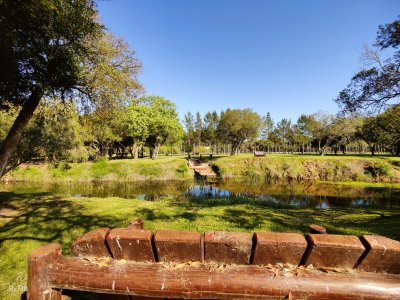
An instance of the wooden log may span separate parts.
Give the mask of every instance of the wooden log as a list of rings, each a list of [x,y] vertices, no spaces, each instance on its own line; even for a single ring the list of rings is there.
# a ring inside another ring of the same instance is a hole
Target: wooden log
[[[205,261],[214,261],[220,263],[224,263],[249,264],[253,244],[252,239],[252,233],[237,232],[211,231],[205,233]]]
[[[142,262],[148,261],[155,262],[155,256],[153,252],[152,244],[153,234],[150,230],[128,229],[120,228],[116,228],[111,230],[107,237],[107,242],[113,257],[116,259],[124,259],[137,261]]]
[[[297,265],[299,264],[304,254],[308,244],[304,236],[300,234],[292,233],[261,232],[255,232],[255,246],[252,264],[261,264],[265,265],[269,264],[286,263]]]
[[[101,228],[96,230],[89,232],[76,239],[71,246],[71,251],[74,256],[89,256],[102,257],[106,257],[111,255],[106,240],[107,235],[109,234],[110,230],[109,228]]]
[[[61,300],[62,295],[60,291],[53,289],[48,285],[47,278],[46,270],[49,265],[56,264],[57,260],[61,257],[61,245],[53,243],[38,248],[32,251],[31,252],[28,257],[28,271],[27,294],[27,300]]]
[[[365,248],[361,242],[357,237],[349,235],[312,234],[306,236],[309,243],[307,251],[305,265],[312,265],[320,267],[349,268],[353,268],[358,260],[364,252]]]
[[[108,266],[99,266],[81,258],[63,257],[55,264],[49,264],[45,267],[46,279],[50,287],[114,294],[120,294],[140,296],[177,298],[198,299],[272,299],[288,297],[293,298],[324,299],[398,299],[400,295],[400,276],[392,274],[380,274],[354,271],[350,273],[324,272],[314,269],[298,269],[286,271],[282,269],[270,269],[263,266],[247,265],[228,265],[202,264],[190,266],[171,265],[167,267],[156,263],[141,263],[126,261],[111,260]]]
[[[390,239],[382,236],[374,235],[365,235],[360,238],[367,250],[364,256],[360,259],[359,263],[358,268],[365,271],[374,272],[386,272],[390,273],[399,274],[400,272],[400,242],[395,240]]]
[[[156,234],[154,239],[158,257],[159,261],[164,262],[177,262],[198,261],[202,261],[202,251],[203,245],[200,233],[193,231],[183,231],[163,230],[159,230]]]
[[[135,219],[131,221],[127,228],[130,229],[142,229],[140,230],[144,229],[144,221],[141,219]]]
[[[312,224],[310,225],[309,226],[309,233],[314,234],[326,234],[327,232],[326,228],[322,226],[316,224]]]

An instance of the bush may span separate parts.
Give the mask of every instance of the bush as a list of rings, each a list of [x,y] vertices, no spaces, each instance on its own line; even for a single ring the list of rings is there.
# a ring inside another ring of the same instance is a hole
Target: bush
[[[66,161],[69,162],[84,162],[88,160],[89,158],[89,154],[86,148],[82,146],[67,151],[66,157]]]

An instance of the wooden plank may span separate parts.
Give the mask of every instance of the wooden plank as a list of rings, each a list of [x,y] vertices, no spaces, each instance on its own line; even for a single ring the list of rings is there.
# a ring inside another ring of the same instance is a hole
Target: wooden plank
[[[386,272],[390,273],[399,274],[400,272],[400,242],[395,240],[390,239],[382,236],[374,235],[365,235],[361,237],[361,240],[367,249],[366,255],[362,257],[362,259],[359,263],[358,268],[365,271],[374,272]]]
[[[349,235],[312,234],[307,235],[307,237],[309,244],[308,252],[305,263],[307,265],[312,265],[320,267],[354,268],[355,264],[364,252],[365,248],[361,242],[357,237]]]
[[[107,237],[107,242],[112,254],[115,259],[124,259],[137,261],[142,262],[148,261],[155,262],[155,256],[153,252],[152,244],[153,234],[150,230],[129,229],[121,228],[116,228],[111,230]]]
[[[156,234],[154,239],[158,257],[159,261],[164,262],[177,262],[198,261],[202,261],[202,250],[203,246],[201,237],[200,233],[193,231],[185,231],[163,230],[159,230]]]
[[[115,294],[125,294],[139,296],[197,299],[275,299],[279,297],[317,299],[398,299],[400,295],[400,276],[392,274],[379,274],[355,271],[351,273],[324,272],[314,269],[310,270],[298,269],[288,271],[251,265],[229,265],[201,264],[194,266],[171,265],[167,267],[156,263],[141,263],[126,261],[111,260],[108,266],[99,266],[86,261],[81,258],[63,257],[55,264],[48,264],[45,269],[47,283],[53,288],[61,288]]]
[[[255,232],[255,247],[252,264],[261,264],[265,265],[269,264],[286,263],[297,265],[299,264],[304,254],[308,244],[304,236],[300,234],[292,233],[263,232],[262,232]]]
[[[211,231],[205,233],[205,261],[214,261],[220,263],[224,263],[249,264],[252,248],[252,234],[248,233],[240,232]]]
[[[55,263],[61,256],[61,245],[53,243],[38,248],[32,251],[31,252],[28,257],[28,272],[27,295],[28,300],[37,300],[41,299],[52,300],[61,300],[62,295],[60,291],[53,289],[48,285],[47,279],[46,268],[47,266]]]
[[[106,238],[110,231],[110,228],[101,228],[96,230],[89,232],[76,239],[71,246],[71,251],[74,256],[87,256],[104,257],[112,255],[109,250],[107,245]]]

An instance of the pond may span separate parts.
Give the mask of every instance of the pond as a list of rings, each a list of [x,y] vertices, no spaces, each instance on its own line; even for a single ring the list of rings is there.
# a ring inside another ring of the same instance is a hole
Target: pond
[[[0,191],[19,193],[31,193],[44,192],[57,195],[80,197],[98,197],[102,198],[117,197],[130,199],[137,198],[146,201],[153,201],[166,197],[183,198],[195,201],[199,199],[225,198],[232,201],[239,200],[243,201],[247,199],[256,201],[267,206],[283,206],[324,209],[334,207],[385,207],[400,206],[400,189],[384,188],[359,188],[330,184],[323,184],[312,182],[290,182],[269,184],[263,183],[240,183],[232,180],[213,184],[201,182],[162,182],[140,183],[119,182],[96,183],[54,183],[48,184],[24,183],[0,184]]]

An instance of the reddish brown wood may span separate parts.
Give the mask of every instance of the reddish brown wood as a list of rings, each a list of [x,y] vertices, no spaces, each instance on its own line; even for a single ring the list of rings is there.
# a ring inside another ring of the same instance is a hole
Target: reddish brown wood
[[[28,272],[27,295],[28,300],[40,300],[44,299],[49,300],[61,300],[61,292],[57,290],[51,289],[47,282],[46,271],[47,266],[52,265],[57,263],[57,261],[61,256],[61,245],[53,243],[38,248],[32,251],[31,252],[28,257]]]
[[[399,274],[400,272],[400,242],[395,240],[390,239],[382,236],[374,235],[365,235],[361,237],[361,240],[368,250],[366,254],[359,263],[358,268],[365,271],[374,272],[386,272],[390,273]]]
[[[313,264],[314,266],[327,267],[353,268],[357,261],[366,249],[358,238],[354,236],[346,235],[313,234],[309,234],[307,238],[310,244],[308,256],[305,263],[307,265]]]
[[[312,234],[326,234],[327,232],[326,228],[322,226],[316,224],[312,224],[310,225],[309,226],[309,232]]]
[[[210,232],[205,232],[205,261],[213,261],[223,263],[249,264],[252,247],[252,234],[241,232],[233,232],[215,231]]]
[[[107,237],[107,242],[113,257],[116,259],[124,259],[137,261],[141,262],[148,261],[155,262],[155,258],[152,247],[152,242],[153,234],[150,230],[128,229],[120,228],[116,228],[111,230]]]
[[[184,231],[162,230],[158,230],[155,236],[155,244],[159,261],[166,262],[166,261],[175,262],[198,261],[202,261],[202,247],[203,247],[200,233],[192,231]]]
[[[286,233],[264,232],[257,232],[255,235],[256,244],[253,256],[252,264],[256,264],[263,265],[281,263],[287,263],[297,265],[300,263],[308,244],[304,236],[296,233]]]
[[[83,235],[74,241],[74,242],[71,246],[71,251],[74,256],[93,256],[100,257],[111,256],[106,242],[106,238],[110,231],[110,228],[101,228],[96,230],[89,232]]]
[[[340,273],[327,271],[296,269],[291,270],[268,268],[264,266],[246,265],[234,265],[218,266],[214,264],[186,265],[182,267],[180,264],[166,266],[158,263],[142,263],[113,260],[109,262],[109,266],[99,266],[80,258],[61,258],[57,264],[49,264],[45,269],[48,283],[52,287],[103,293],[128,294],[138,296],[199,299],[270,299],[280,297],[311,299],[398,299],[400,295],[400,276],[392,274],[381,274],[362,272]]]
[[[132,220],[127,228],[130,229],[144,229],[144,221],[141,219],[135,219],[133,220]]]

